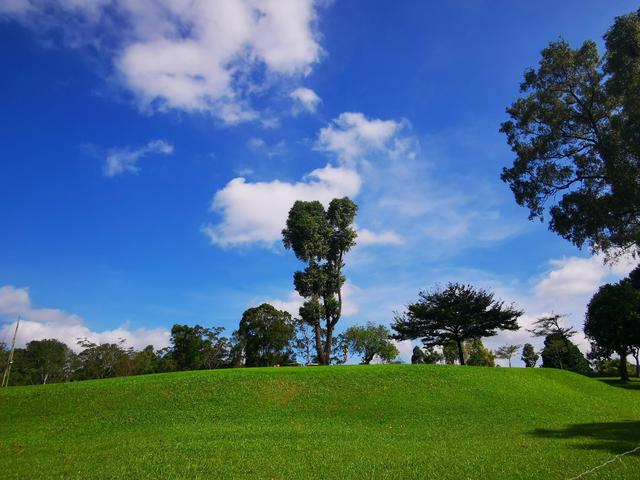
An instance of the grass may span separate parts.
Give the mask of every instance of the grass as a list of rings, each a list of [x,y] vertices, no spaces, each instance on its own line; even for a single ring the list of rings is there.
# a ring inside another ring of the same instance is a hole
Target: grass
[[[10,388],[0,391],[0,471],[3,478],[282,478],[287,480],[312,478],[467,479],[563,479],[572,477],[640,444],[640,391],[561,371],[541,369],[519,369],[443,366],[393,365],[265,369],[241,369],[163,374],[54,385]],[[630,455],[585,478],[592,479],[637,479],[640,475],[640,455]]]

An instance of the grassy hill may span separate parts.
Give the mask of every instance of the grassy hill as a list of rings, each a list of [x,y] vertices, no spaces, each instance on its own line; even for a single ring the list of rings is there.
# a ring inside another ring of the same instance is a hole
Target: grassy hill
[[[465,479],[570,478],[640,443],[640,382],[625,388],[557,370],[397,365],[265,369],[244,369],[174,373],[54,385],[10,388],[0,391],[0,469],[3,478],[281,478],[290,479],[323,478]],[[585,478],[636,479],[640,477],[640,455],[630,455]]]

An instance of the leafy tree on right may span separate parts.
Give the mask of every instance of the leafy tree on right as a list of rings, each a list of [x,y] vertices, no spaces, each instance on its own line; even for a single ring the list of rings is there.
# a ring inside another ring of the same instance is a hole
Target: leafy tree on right
[[[640,10],[615,19],[614,24],[604,36],[606,52],[600,56],[595,42],[587,41],[574,50],[565,40],[555,41],[543,50],[538,68],[528,70],[521,85],[522,96],[506,110],[511,118],[500,126],[517,158],[512,166],[503,170],[502,178],[510,187],[518,204],[528,207],[531,218],[543,219],[546,207],[550,206],[550,229],[581,248],[585,244],[595,251],[601,251],[611,255],[621,251],[637,251],[640,244],[640,184],[638,177],[640,162]]]
[[[593,297],[588,305],[584,328],[585,334],[594,344],[594,349],[607,356],[614,352],[619,356],[619,373],[622,381],[626,381],[629,377],[626,358],[634,347],[640,346],[640,290],[636,289],[627,279],[615,284],[607,284],[601,287]]]

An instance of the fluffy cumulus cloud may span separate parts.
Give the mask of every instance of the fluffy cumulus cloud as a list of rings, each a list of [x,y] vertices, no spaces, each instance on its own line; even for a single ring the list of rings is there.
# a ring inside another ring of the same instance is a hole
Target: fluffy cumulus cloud
[[[321,129],[319,133],[316,148],[319,150],[335,154],[340,161],[348,163],[361,158],[369,152],[389,151],[390,142],[397,139],[396,134],[401,127],[400,123],[393,120],[367,119],[362,113],[344,112],[327,126]]]
[[[32,340],[39,340],[51,338],[60,340],[73,349],[78,350],[76,340],[86,338],[94,343],[116,342],[120,339],[127,339],[127,345],[140,349],[150,344],[157,348],[163,348],[169,344],[169,332],[164,329],[131,329],[123,326],[108,330],[98,332],[90,329],[85,323],[82,317],[59,309],[34,307],[28,289],[5,285],[0,288],[0,341],[10,342],[14,331],[17,315],[21,317],[16,343],[20,347]]]
[[[308,88],[302,87],[297,87],[289,96],[296,102],[296,106],[298,109],[302,109],[309,112],[315,112],[317,107],[321,100],[319,96],[312,90]]]
[[[111,149],[108,153],[105,160],[104,171],[105,176],[112,177],[128,173],[137,174],[140,170],[138,164],[140,159],[149,155],[156,154],[169,155],[173,153],[173,146],[164,140],[154,140],[139,148],[134,148],[128,147]]]
[[[343,167],[328,166],[313,171],[300,181],[292,183],[275,180],[267,182],[250,182],[241,177],[233,179],[222,189],[216,193],[211,205],[211,210],[220,214],[224,220],[218,224],[205,224],[203,231],[213,243],[224,247],[254,243],[272,244],[281,238],[281,231],[284,227],[289,210],[296,200],[317,200],[326,205],[334,198],[347,196],[354,197],[359,193],[361,186],[361,178],[356,171]]]
[[[70,46],[90,46],[105,55],[111,63],[116,77],[134,94],[141,108],[149,111],[175,109],[183,111],[211,113],[226,123],[232,124],[257,118],[257,113],[251,108],[250,93],[283,77],[298,78],[308,74],[313,64],[318,61],[321,51],[314,28],[318,8],[312,0],[9,0],[0,2],[0,14],[18,20],[43,35],[55,33],[56,38],[63,37]]]
[[[367,245],[403,245],[403,240],[401,236],[395,232],[390,230],[384,230],[379,232],[375,232],[365,228],[356,230],[358,234],[357,241],[358,245],[364,246]]]

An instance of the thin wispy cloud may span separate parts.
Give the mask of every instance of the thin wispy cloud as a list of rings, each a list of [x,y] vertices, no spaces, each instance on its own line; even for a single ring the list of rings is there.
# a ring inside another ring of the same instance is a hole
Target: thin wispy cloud
[[[164,140],[154,140],[139,148],[123,147],[110,149],[106,157],[104,167],[104,175],[108,177],[113,177],[125,174],[135,174],[139,173],[140,169],[139,163],[142,158],[152,155],[168,155],[172,154],[174,150],[173,146]]]

